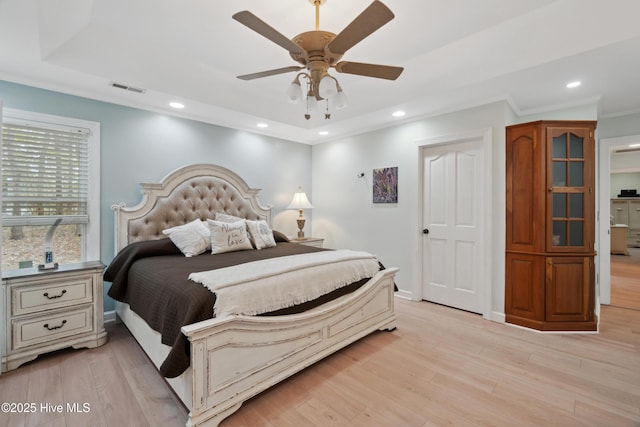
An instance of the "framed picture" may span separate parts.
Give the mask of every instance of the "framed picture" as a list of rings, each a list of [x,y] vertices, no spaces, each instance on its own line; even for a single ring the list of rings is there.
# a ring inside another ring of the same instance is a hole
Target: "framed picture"
[[[373,169],[373,203],[398,203],[398,167],[389,167],[386,168]]]

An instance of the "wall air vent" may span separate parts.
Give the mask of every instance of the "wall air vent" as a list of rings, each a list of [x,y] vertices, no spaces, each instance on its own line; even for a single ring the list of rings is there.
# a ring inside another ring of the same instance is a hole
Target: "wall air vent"
[[[628,148],[623,149],[615,149],[616,154],[617,153],[632,152],[636,152],[640,151],[640,148]]]
[[[133,92],[141,94],[145,93],[147,91],[144,89],[135,87],[120,83],[115,82],[111,82],[110,85],[111,86],[115,88],[116,88]]]

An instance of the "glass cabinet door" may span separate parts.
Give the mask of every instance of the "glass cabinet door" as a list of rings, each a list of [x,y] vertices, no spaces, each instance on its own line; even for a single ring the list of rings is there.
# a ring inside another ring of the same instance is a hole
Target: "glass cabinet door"
[[[589,224],[589,208],[592,195],[591,174],[585,176],[585,171],[589,170],[591,162],[591,146],[587,129],[573,129],[547,128],[548,166],[548,186],[547,211],[550,218],[550,226],[547,231],[547,250],[552,251],[575,251],[589,248],[590,235],[587,231],[585,224]]]

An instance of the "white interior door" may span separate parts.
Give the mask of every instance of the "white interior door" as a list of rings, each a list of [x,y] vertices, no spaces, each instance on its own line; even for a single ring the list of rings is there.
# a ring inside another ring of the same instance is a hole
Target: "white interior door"
[[[476,313],[483,313],[483,298],[485,261],[483,252],[484,244],[484,181],[485,177],[482,139],[471,141],[424,148],[423,153],[423,234],[423,278],[422,291],[423,299]]]

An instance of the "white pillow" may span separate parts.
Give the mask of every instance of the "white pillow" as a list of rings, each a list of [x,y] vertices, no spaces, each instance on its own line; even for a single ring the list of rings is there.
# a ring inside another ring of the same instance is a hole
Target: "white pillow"
[[[247,233],[247,229],[245,220],[241,220],[233,223],[226,223],[207,219],[207,223],[210,231],[211,249],[211,254],[216,254],[249,249],[253,249]]]
[[[190,257],[198,255],[209,249],[210,241],[210,233],[209,229],[199,218],[189,223],[163,230],[162,233],[169,237],[173,243],[177,246],[186,257]]]
[[[231,215],[223,213],[218,213],[217,211],[215,214],[214,220],[227,223],[233,223],[239,221],[244,219],[242,218]]]
[[[276,246],[276,244],[272,230],[268,226],[267,222],[263,220],[251,221],[253,220],[246,220],[246,222],[250,237],[256,249],[260,249],[265,248]]]

